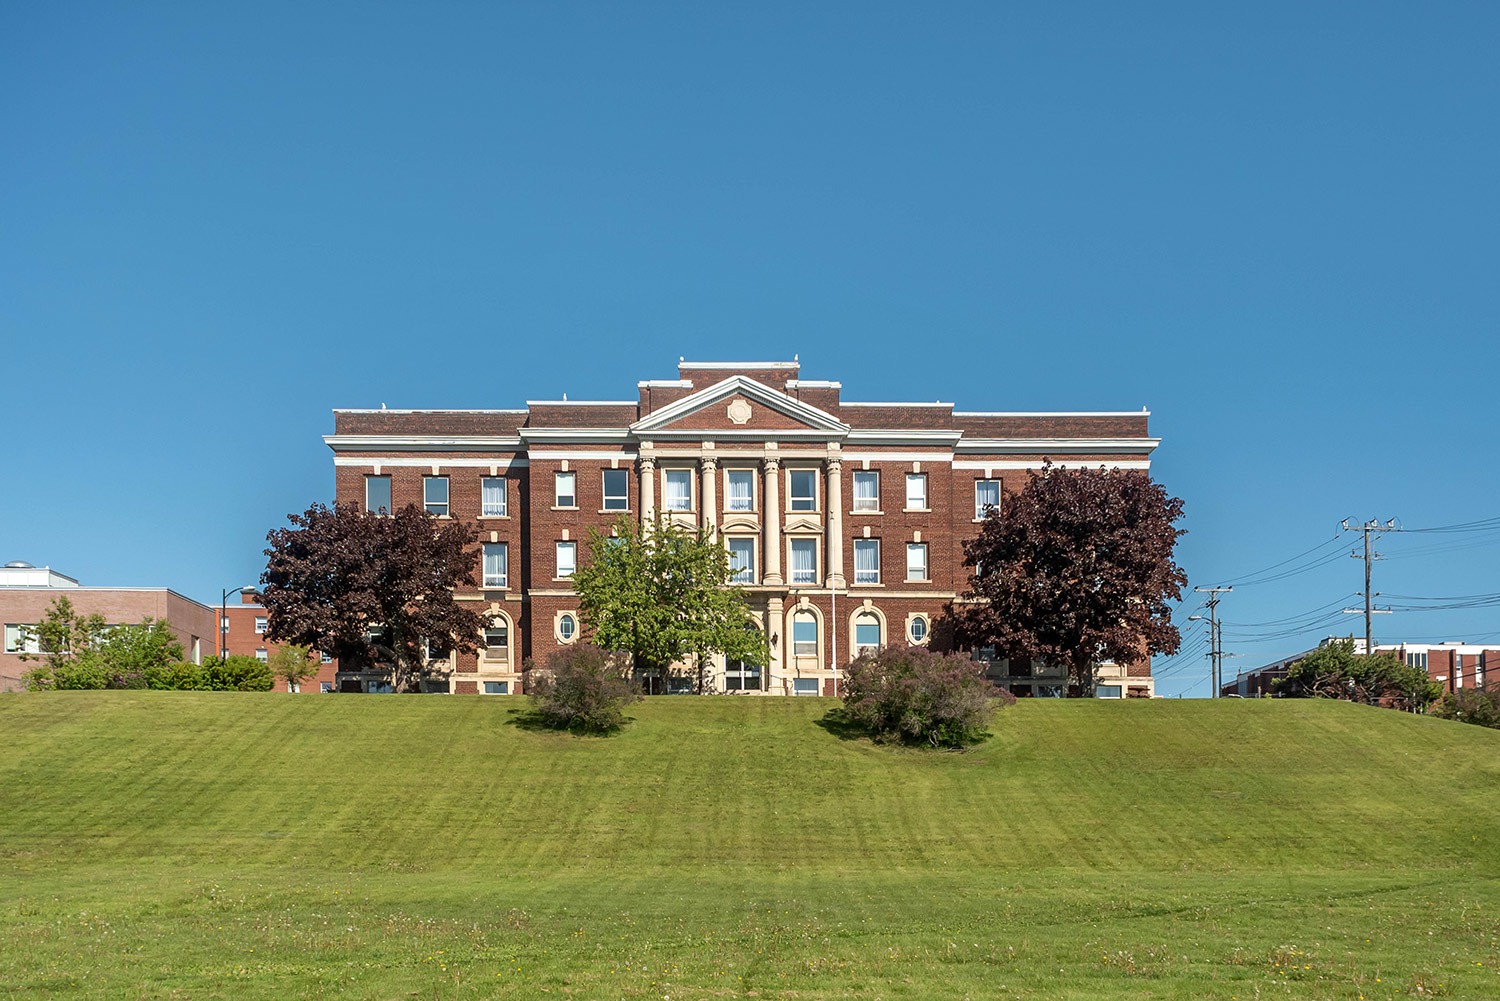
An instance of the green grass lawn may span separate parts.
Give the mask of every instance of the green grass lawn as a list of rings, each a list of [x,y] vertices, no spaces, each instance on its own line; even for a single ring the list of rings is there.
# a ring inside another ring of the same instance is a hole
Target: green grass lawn
[[[575,738],[516,727],[522,699],[110,692],[0,695],[0,998],[723,998],[1493,998],[1500,986],[1500,732],[1322,701],[1024,702],[997,715],[989,742],[961,755],[878,747],[818,725],[832,700],[711,697],[647,700],[617,738]]]

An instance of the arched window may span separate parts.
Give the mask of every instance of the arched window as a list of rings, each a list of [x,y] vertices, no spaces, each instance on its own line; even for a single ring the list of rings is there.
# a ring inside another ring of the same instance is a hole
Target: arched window
[[[881,647],[881,623],[879,617],[871,612],[862,612],[854,618],[854,655],[858,656],[868,650],[873,650]]]
[[[818,621],[811,611],[797,611],[793,617],[793,655],[797,657],[817,657],[819,645]]]
[[[485,646],[481,655],[484,660],[491,663],[508,661],[510,652],[509,622],[505,617],[496,614],[484,632]]]

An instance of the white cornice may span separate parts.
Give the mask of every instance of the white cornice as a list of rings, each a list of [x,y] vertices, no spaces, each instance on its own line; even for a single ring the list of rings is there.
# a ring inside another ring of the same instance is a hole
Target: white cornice
[[[1137,411],[1069,411],[1047,412],[1040,411],[1006,412],[954,411],[954,417],[1015,417],[1019,418],[1040,417],[1133,417],[1150,416],[1150,412],[1144,409]]]
[[[1151,452],[1160,444],[1160,438],[975,438],[963,437],[956,445],[956,451],[962,453],[1025,454],[1111,454]]]
[[[498,469],[526,468],[529,463],[528,458],[515,456],[510,457],[458,458],[429,455],[420,456],[362,455],[335,455],[334,460],[335,467],[367,467],[384,466],[405,468],[414,467],[423,468],[433,466],[455,468],[487,468],[492,466]]]
[[[804,380],[792,379],[787,381],[787,388],[842,389],[842,385],[839,381],[821,380]]]
[[[638,400],[611,401],[591,400],[527,400],[528,407],[543,406],[627,406],[634,407],[638,405]]]
[[[869,445],[880,444],[903,445],[909,444],[942,445],[953,445],[962,439],[962,431],[946,429],[870,429],[858,428],[850,431],[846,440],[851,444]]]
[[[335,435],[323,435],[324,442],[334,451],[450,451],[515,452],[522,448],[522,438],[513,436],[394,435]]]
[[[679,369],[716,370],[799,370],[801,364],[797,361],[787,362],[689,362],[679,359]]]
[[[524,409],[456,409],[452,408],[430,409],[388,409],[383,407],[367,409],[334,408],[332,412],[336,414],[356,414],[361,415],[382,414],[524,414],[528,411]]]
[[[1035,459],[1015,460],[987,459],[954,461],[951,466],[956,470],[1038,470],[1044,468],[1044,461],[1040,458]],[[1149,459],[1126,458],[1117,459],[1058,460],[1051,463],[1054,468],[1094,468],[1099,467],[1148,470],[1151,464]]]
[[[692,388],[693,384],[690,380],[642,380],[637,383],[638,388]]]
[[[915,408],[950,408],[955,405],[950,402],[878,402],[842,401],[839,406],[844,407]]]
[[[631,434],[628,428],[618,427],[561,428],[551,427],[528,427],[519,429],[520,438],[526,442],[567,443],[593,444],[631,441]]]

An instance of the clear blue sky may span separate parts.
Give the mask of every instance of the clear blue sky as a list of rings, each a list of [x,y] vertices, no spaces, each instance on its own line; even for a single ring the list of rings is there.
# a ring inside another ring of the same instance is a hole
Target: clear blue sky
[[[7,4],[0,10],[0,334],[5,461],[0,499],[0,560],[25,559],[100,585],[166,585],[207,602],[260,573],[265,531],[332,491],[332,407],[511,407],[533,398],[628,398],[637,378],[671,376],[676,359],[801,358],[807,378],[840,378],[848,399],[953,399],[962,409],[1152,409],[1158,478],[1187,503],[1180,558],[1196,586],[1236,580],[1332,539],[1340,518],[1398,517],[1410,528],[1472,522],[1498,515],[1494,374],[1500,301],[1500,7],[1492,3],[860,4]],[[1241,587],[1223,602],[1230,673],[1294,651],[1358,618],[1254,628],[1342,601],[1361,586],[1360,563],[1341,557],[1282,580]],[[1382,538],[1378,590],[1421,597],[1495,593],[1500,530]],[[1383,615],[1379,637],[1500,639],[1500,607]],[[1193,655],[1163,667],[1162,692],[1206,695],[1206,661]]]

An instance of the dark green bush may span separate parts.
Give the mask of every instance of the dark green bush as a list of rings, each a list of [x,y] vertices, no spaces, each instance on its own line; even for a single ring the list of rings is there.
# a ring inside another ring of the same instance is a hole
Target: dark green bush
[[[620,729],[626,721],[624,707],[643,698],[638,690],[625,676],[613,657],[596,646],[581,643],[562,648],[550,656],[543,667],[528,674],[526,686],[536,718],[545,726],[587,733],[607,733]]]
[[[1002,705],[1014,704],[1014,696],[995,687],[983,677],[983,666],[960,654],[941,655],[920,647],[888,647],[863,654],[848,666],[843,684],[845,716],[879,740],[942,747],[963,747],[982,741],[988,734],[985,727],[997,702]]]
[[[1429,710],[1429,714],[1442,718],[1493,728],[1500,728],[1500,686],[1493,686],[1483,689],[1461,689],[1456,692],[1445,693]]]
[[[221,660],[210,657],[205,663],[204,670],[208,688],[217,691],[271,691],[274,679],[270,665],[253,657],[233,655]]]

